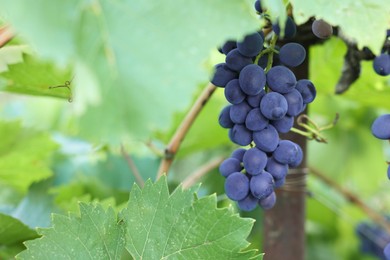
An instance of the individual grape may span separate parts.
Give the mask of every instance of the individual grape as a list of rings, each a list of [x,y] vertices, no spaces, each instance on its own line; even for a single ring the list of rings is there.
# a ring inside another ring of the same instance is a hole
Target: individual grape
[[[228,197],[232,200],[238,201],[244,199],[249,193],[249,181],[248,177],[244,174],[240,172],[236,172],[231,174],[226,178],[225,183],[225,192]]]
[[[297,81],[295,76],[291,70],[286,67],[282,66],[275,66],[270,69],[267,74],[266,77],[267,84],[273,91],[281,93],[287,93],[292,91],[295,87]]]
[[[374,58],[373,65],[374,70],[378,75],[385,76],[390,75],[390,54],[384,53],[382,53],[382,54]]]
[[[276,148],[278,146],[279,140],[279,136],[277,131],[272,125],[268,125],[267,127],[260,131],[257,131],[253,133],[253,140],[255,143],[257,148],[265,152],[273,152]]]
[[[315,99],[316,95],[316,91],[315,87],[311,81],[307,79],[302,79],[297,81],[296,88],[301,94],[303,99],[303,103],[306,104],[310,103]]]
[[[264,169],[266,165],[267,161],[267,155],[262,151],[255,147],[248,149],[245,153],[243,157],[243,163],[244,167],[248,174],[255,175],[257,175],[261,173]]]
[[[264,89],[262,89],[260,93],[256,95],[250,96],[248,95],[246,98],[247,103],[252,107],[255,108],[259,108],[260,104],[260,102],[262,98],[266,93]]]
[[[390,243],[388,243],[385,247],[383,251],[384,257],[385,255],[386,260],[390,260]]]
[[[373,123],[371,127],[371,131],[374,136],[379,139],[388,140],[390,139],[390,114],[386,114],[379,116]]]
[[[282,63],[287,66],[292,67],[296,67],[303,63],[306,57],[306,51],[304,47],[300,44],[292,42],[284,45],[280,48],[279,54],[279,58]]]
[[[286,115],[284,117],[278,120],[274,120],[270,122],[275,128],[279,133],[285,133],[289,132],[292,127],[293,127],[294,121],[294,117]]]
[[[221,48],[223,54],[227,55],[230,51],[235,49],[236,47],[237,49],[237,45],[236,41],[230,40],[229,40],[225,42]]]
[[[290,39],[294,37],[296,33],[296,27],[295,23],[291,17],[287,17],[286,23],[285,24],[284,35],[281,36],[285,39]],[[273,30],[275,34],[280,35],[280,27],[279,23],[272,25]]]
[[[222,176],[227,177],[231,174],[235,172],[240,172],[242,169],[241,163],[238,159],[234,158],[227,158],[220,164],[219,169],[220,172]]]
[[[315,20],[312,24],[312,31],[315,36],[321,39],[325,39],[330,37],[333,33],[333,29],[331,25],[326,22],[322,19],[317,19],[319,20]]]
[[[272,192],[269,196],[259,201],[259,205],[264,209],[266,210],[270,209],[275,205],[276,201],[276,196],[275,192]]]
[[[246,97],[246,94],[241,90],[238,79],[234,79],[230,81],[229,81],[225,87],[224,92],[226,99],[226,100],[232,104],[238,104],[243,102]]]
[[[246,66],[250,64],[253,64],[252,59],[249,57],[244,56],[237,50],[239,49],[234,49],[227,54],[225,61],[229,69],[239,72],[240,71]]]
[[[278,188],[284,185],[285,181],[285,178],[280,178],[282,179],[274,179],[274,188]]]
[[[245,154],[246,150],[247,149],[241,148],[237,148],[239,149],[234,150],[231,155],[230,157],[232,158],[236,158],[237,159],[241,162],[242,162],[244,154]]]
[[[260,109],[262,114],[267,118],[271,120],[278,120],[282,118],[286,115],[288,109],[288,105],[286,100],[284,96],[276,92],[269,92],[263,97],[260,103]]]
[[[263,116],[259,108],[252,108],[254,109],[250,110],[246,117],[245,124],[248,129],[254,131],[259,131],[265,128],[268,124],[268,119]]]
[[[256,0],[254,4],[254,6],[255,10],[259,13],[262,13],[263,12],[261,4],[261,1],[260,0]]]
[[[234,124],[230,118],[230,110],[232,106],[231,105],[227,105],[229,106],[224,107],[220,113],[219,118],[218,120],[221,127],[226,128],[231,128],[235,125]]]
[[[250,180],[250,192],[251,192],[253,196],[261,200],[267,197],[273,192],[274,188],[274,183],[273,178],[271,174],[265,171],[261,172],[263,173],[253,176]]]
[[[251,211],[255,209],[257,207],[258,203],[258,199],[253,196],[254,195],[248,194],[249,195],[242,200],[238,201],[238,206],[241,210],[246,211]]]
[[[287,102],[288,106],[287,115],[292,116],[296,116],[300,114],[303,110],[304,105],[303,103],[303,99],[299,91],[295,89],[294,88],[291,92],[284,94],[284,96]]]
[[[237,78],[238,75],[237,72],[235,72],[229,69],[225,63],[222,63],[215,66],[215,70],[211,83],[219,87],[225,87],[226,84],[231,80]]]
[[[255,64],[251,64],[246,66],[241,70],[239,77],[239,82],[242,89],[245,94],[250,95],[256,95],[260,93],[263,89],[265,85],[266,81],[266,77],[263,69],[259,66]]]
[[[283,164],[289,164],[294,162],[297,160],[299,152],[298,149],[299,149],[295,143],[291,141],[287,140],[281,140],[279,143],[278,147],[276,149],[273,154],[275,160]]]
[[[230,117],[233,122],[237,124],[241,124],[245,123],[245,122],[247,115],[252,108],[244,101],[245,102],[240,102],[242,103],[232,105],[232,106],[230,110]]]
[[[231,140],[233,142],[239,145],[244,146],[249,145],[252,141],[252,131],[248,130],[244,125],[240,124],[235,124],[229,131],[229,137]]]
[[[269,157],[267,161],[267,164],[265,168],[267,172],[268,172],[272,175],[274,179],[281,179],[285,178],[288,172],[288,165],[277,162],[273,157]]]
[[[254,33],[249,35],[246,35],[242,41],[237,43],[237,48],[239,52],[243,55],[251,58],[257,56],[263,48],[264,38],[257,32]]]
[[[298,166],[302,163],[303,157],[303,152],[301,147],[297,144],[296,145],[298,149],[298,154],[296,159],[292,162],[288,164],[289,167],[294,168]]]

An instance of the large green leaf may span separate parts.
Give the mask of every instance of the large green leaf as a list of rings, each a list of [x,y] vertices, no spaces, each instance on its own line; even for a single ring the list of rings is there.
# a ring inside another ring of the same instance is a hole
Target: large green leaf
[[[48,134],[21,127],[19,122],[0,122],[0,135],[3,139],[0,143],[0,182],[11,186],[21,192],[25,192],[31,183],[50,177],[52,173],[49,167],[49,157],[56,148],[57,146],[50,138]]]
[[[130,134],[145,138],[153,129],[169,127],[172,112],[186,107],[198,83],[207,80],[208,74],[203,65],[211,50],[228,38],[237,38],[258,28],[260,23],[255,17],[253,7],[245,1],[233,0],[200,1],[192,0],[179,3],[173,0],[153,1],[86,1],[67,0],[57,1],[45,1],[41,0],[32,2],[20,0],[10,1],[1,0],[2,12],[15,29],[30,42],[40,55],[54,60],[63,65],[70,62],[75,64],[75,78],[74,83],[76,90],[74,102],[83,115],[80,121],[80,131],[92,139],[118,141],[122,137]],[[91,105],[88,110],[84,110],[87,104]],[[24,10],[28,10],[28,17]]]
[[[228,209],[217,209],[215,195],[205,197],[200,199],[194,198],[194,189],[183,190],[179,187],[170,195],[168,189],[165,176],[154,184],[150,181],[146,182],[145,187],[141,190],[136,184],[132,189],[128,206],[122,213],[122,217],[127,224],[126,239],[126,248],[135,259],[262,259],[261,255],[255,256],[256,250],[240,252],[250,244],[245,239],[248,235],[253,225],[253,220],[241,218]]]
[[[293,7],[293,13],[295,21],[299,24],[306,22],[311,16],[315,16],[317,18],[322,18],[334,26],[340,26],[344,34],[357,42],[360,48],[367,46],[375,53],[379,54],[386,35],[386,29],[388,29],[390,22],[390,6],[388,0],[378,0],[374,1],[370,0],[345,0],[341,1],[337,0],[316,0],[312,1],[298,0],[291,0]]]
[[[52,223],[53,227],[46,229],[38,229],[39,234],[41,234],[42,238],[25,242],[27,249],[18,255],[16,259],[29,259],[33,258],[38,259],[120,259],[125,245],[124,234],[124,227],[123,222],[118,222],[114,210],[110,207],[106,212],[100,204],[95,205],[80,203],[81,218],[71,215],[67,216],[57,215],[53,215]]]

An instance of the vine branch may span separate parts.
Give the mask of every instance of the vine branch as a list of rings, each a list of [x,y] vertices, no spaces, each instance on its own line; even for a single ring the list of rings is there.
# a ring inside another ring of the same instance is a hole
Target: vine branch
[[[136,180],[136,183],[142,188],[144,185],[144,181],[141,175],[132,158],[126,151],[123,145],[121,145],[121,153],[128,165]]]
[[[343,196],[347,199],[346,200],[360,208],[363,212],[364,212],[376,223],[383,227],[386,231],[386,232],[390,234],[390,225],[386,218],[371,208],[365,203],[356,195],[350,191],[346,189],[337,183],[317,169],[313,167],[309,167],[310,173],[315,176],[322,181],[333,188]]]
[[[164,173],[167,174],[175,156],[181,144],[181,143],[195,119],[207,102],[216,89],[216,87],[211,83],[209,83],[197,99],[177,129],[166,148],[164,153],[164,157],[161,162],[159,168],[157,175],[158,180]]]

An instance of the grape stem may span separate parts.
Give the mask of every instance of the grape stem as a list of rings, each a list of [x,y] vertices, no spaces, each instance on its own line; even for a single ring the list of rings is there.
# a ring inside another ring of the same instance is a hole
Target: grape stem
[[[212,170],[216,168],[222,163],[225,158],[223,157],[216,157],[203,165],[193,172],[186,178],[184,180],[182,183],[182,188],[186,189],[192,186],[198,182],[200,178],[201,178]]]
[[[0,28],[0,48],[2,47],[14,38],[15,35],[9,27],[10,26],[6,25]]]
[[[164,152],[164,157],[161,162],[157,174],[157,180],[164,174],[168,175],[168,171],[179,148],[184,138],[195,119],[212,95],[216,89],[216,86],[211,83],[209,83],[197,99],[177,129],[166,148]]]
[[[139,171],[132,158],[127,152],[124,147],[122,143],[120,149],[121,149],[121,153],[123,157],[126,161],[128,166],[135,178],[137,184],[142,188],[144,185],[144,181]]]
[[[376,223],[377,223],[385,229],[387,233],[390,233],[390,224],[384,216],[380,214],[376,211],[371,208],[365,203],[355,194],[340,185],[327,176],[323,173],[317,169],[313,167],[309,167],[310,173],[326,184],[334,189],[342,195],[346,200],[360,208],[364,212]]]

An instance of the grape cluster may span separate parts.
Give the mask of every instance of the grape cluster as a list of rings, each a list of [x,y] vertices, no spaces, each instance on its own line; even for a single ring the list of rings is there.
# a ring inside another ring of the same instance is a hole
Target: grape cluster
[[[283,185],[289,167],[297,167],[301,162],[303,157],[302,150],[297,144],[288,140],[280,140],[279,133],[288,133],[293,126],[295,117],[303,112],[307,104],[313,101],[316,95],[316,90],[312,82],[306,79],[297,80],[294,74],[289,67],[296,67],[304,62],[306,55],[305,47],[297,43],[288,43],[279,48],[271,44],[267,45],[264,34],[260,31],[245,36],[242,41],[227,41],[219,50],[226,55],[225,62],[217,65],[211,82],[215,85],[224,89],[225,97],[230,104],[223,108],[219,117],[219,124],[224,128],[229,129],[228,135],[231,141],[241,146],[251,145],[249,149],[240,148],[234,151],[231,156],[220,165],[220,172],[226,178],[225,185],[226,195],[231,199],[238,202],[238,206],[243,210],[250,211],[259,205],[264,209],[272,208],[276,200],[274,189]],[[286,22],[284,38],[293,37],[296,31],[296,26],[290,17]],[[262,11],[260,2],[256,0],[255,7],[258,13]],[[273,26],[274,34],[278,35],[281,31],[277,24]]]
[[[390,235],[383,228],[378,225],[374,224],[363,222],[356,226],[355,230],[360,242],[360,249],[363,253],[370,254],[379,258],[379,259],[390,260]]]
[[[379,139],[385,140],[389,140],[390,142],[390,114],[384,114],[375,119],[371,127],[371,131],[374,136]],[[390,180],[390,164],[389,165],[388,164],[387,175]]]

